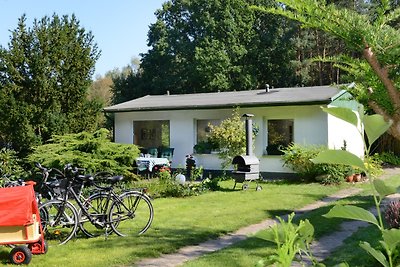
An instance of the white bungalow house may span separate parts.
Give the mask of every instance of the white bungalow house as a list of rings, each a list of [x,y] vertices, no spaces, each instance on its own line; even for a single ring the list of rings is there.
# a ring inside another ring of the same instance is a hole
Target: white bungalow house
[[[185,156],[192,153],[196,160],[197,165],[209,170],[220,170],[220,161],[216,154],[196,154],[193,146],[205,139],[209,123],[216,124],[232,115],[233,110],[238,106],[241,113],[249,113],[254,114],[253,121],[259,128],[259,132],[254,141],[254,154],[260,161],[260,171],[264,173],[293,173],[290,169],[283,166],[283,162],[277,150],[269,149],[280,142],[287,144],[291,142],[301,144],[325,145],[331,148],[341,149],[345,144],[347,150],[361,156],[363,155],[363,142],[355,127],[322,111],[321,106],[343,106],[352,107],[355,111],[358,104],[354,101],[349,93],[336,86],[319,86],[313,87],[286,88],[223,92],[176,95],[150,95],[105,108],[104,112],[114,114],[114,134],[115,142],[122,143],[136,144],[143,147],[152,147],[165,146],[174,148],[172,167],[185,167]]]

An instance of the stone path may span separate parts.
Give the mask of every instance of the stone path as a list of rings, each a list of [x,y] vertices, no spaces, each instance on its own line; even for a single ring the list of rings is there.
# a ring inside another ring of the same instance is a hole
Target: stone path
[[[246,239],[247,237],[278,223],[276,219],[268,219],[256,224],[255,224],[242,228],[235,232],[221,237],[217,239],[207,241],[198,245],[184,247],[180,249],[175,253],[162,255],[159,258],[145,259],[135,264],[135,266],[142,267],[157,267],[161,266],[166,267],[173,267],[181,265],[186,261],[193,260],[205,254],[219,250]],[[342,230],[335,232],[330,235],[321,238],[312,244],[313,254],[319,262],[329,256],[330,252],[342,244],[342,242],[360,227],[367,226],[363,223],[358,221],[352,221],[341,224]],[[325,206],[334,201],[354,195],[362,191],[358,188],[348,188],[338,192],[321,200],[294,211],[298,215]],[[386,169],[383,177],[389,177],[394,175],[400,173],[400,169]]]
[[[332,234],[321,237],[319,240],[313,242],[311,246],[312,251],[314,256],[317,261],[322,261],[328,257],[333,250],[341,246],[344,240],[349,237],[360,228],[369,226],[369,224],[365,222],[352,220],[351,221],[343,222],[340,226],[340,230],[332,233]],[[384,179],[400,173],[400,168],[394,168],[392,169],[386,169],[384,174],[379,178]],[[400,198],[400,194],[393,194],[393,195],[386,197],[382,204],[385,202],[394,200]],[[369,210],[376,215],[376,208],[374,207]]]

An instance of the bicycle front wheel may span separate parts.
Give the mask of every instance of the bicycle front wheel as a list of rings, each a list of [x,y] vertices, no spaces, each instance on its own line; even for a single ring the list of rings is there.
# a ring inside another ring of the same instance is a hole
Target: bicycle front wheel
[[[45,238],[49,245],[48,246],[65,244],[73,237],[77,230],[78,224],[78,214],[75,207],[71,203],[58,200],[51,200],[47,202],[40,205],[39,210],[41,221],[42,226]]]
[[[139,235],[145,233],[151,225],[153,219],[154,213],[153,207],[149,198],[145,195],[140,192],[133,191],[129,191],[120,195],[118,198],[114,199],[110,209],[109,218],[110,225],[113,230],[116,234],[120,236],[135,235]]]

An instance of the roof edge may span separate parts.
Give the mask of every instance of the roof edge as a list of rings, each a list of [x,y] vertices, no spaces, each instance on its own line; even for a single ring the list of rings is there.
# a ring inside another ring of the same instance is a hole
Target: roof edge
[[[315,105],[328,104],[332,102],[332,99],[321,101],[303,102],[284,102],[265,104],[240,104],[240,103],[232,105],[233,104],[225,105],[211,105],[193,106],[195,105],[187,106],[166,107],[152,108],[143,108],[121,109],[113,109],[107,110],[107,108],[103,108],[103,112],[108,113],[123,113],[127,112],[148,111],[159,111],[182,110],[188,110],[211,109],[222,109],[240,107],[263,107],[286,106],[298,106],[303,105],[310,106]]]

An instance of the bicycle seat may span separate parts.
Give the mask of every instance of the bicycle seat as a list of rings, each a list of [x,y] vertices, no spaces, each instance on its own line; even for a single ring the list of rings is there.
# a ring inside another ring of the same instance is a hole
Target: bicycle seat
[[[124,177],[122,176],[111,176],[113,177],[108,177],[107,179],[110,183],[114,184],[122,180],[123,180]]]
[[[56,180],[52,181],[48,181],[44,183],[51,188],[55,188],[60,187],[60,183],[61,184],[59,180]]]
[[[92,175],[88,174],[89,175],[78,175],[77,178],[78,179],[81,181],[86,182],[90,182],[94,180],[94,177]]]

